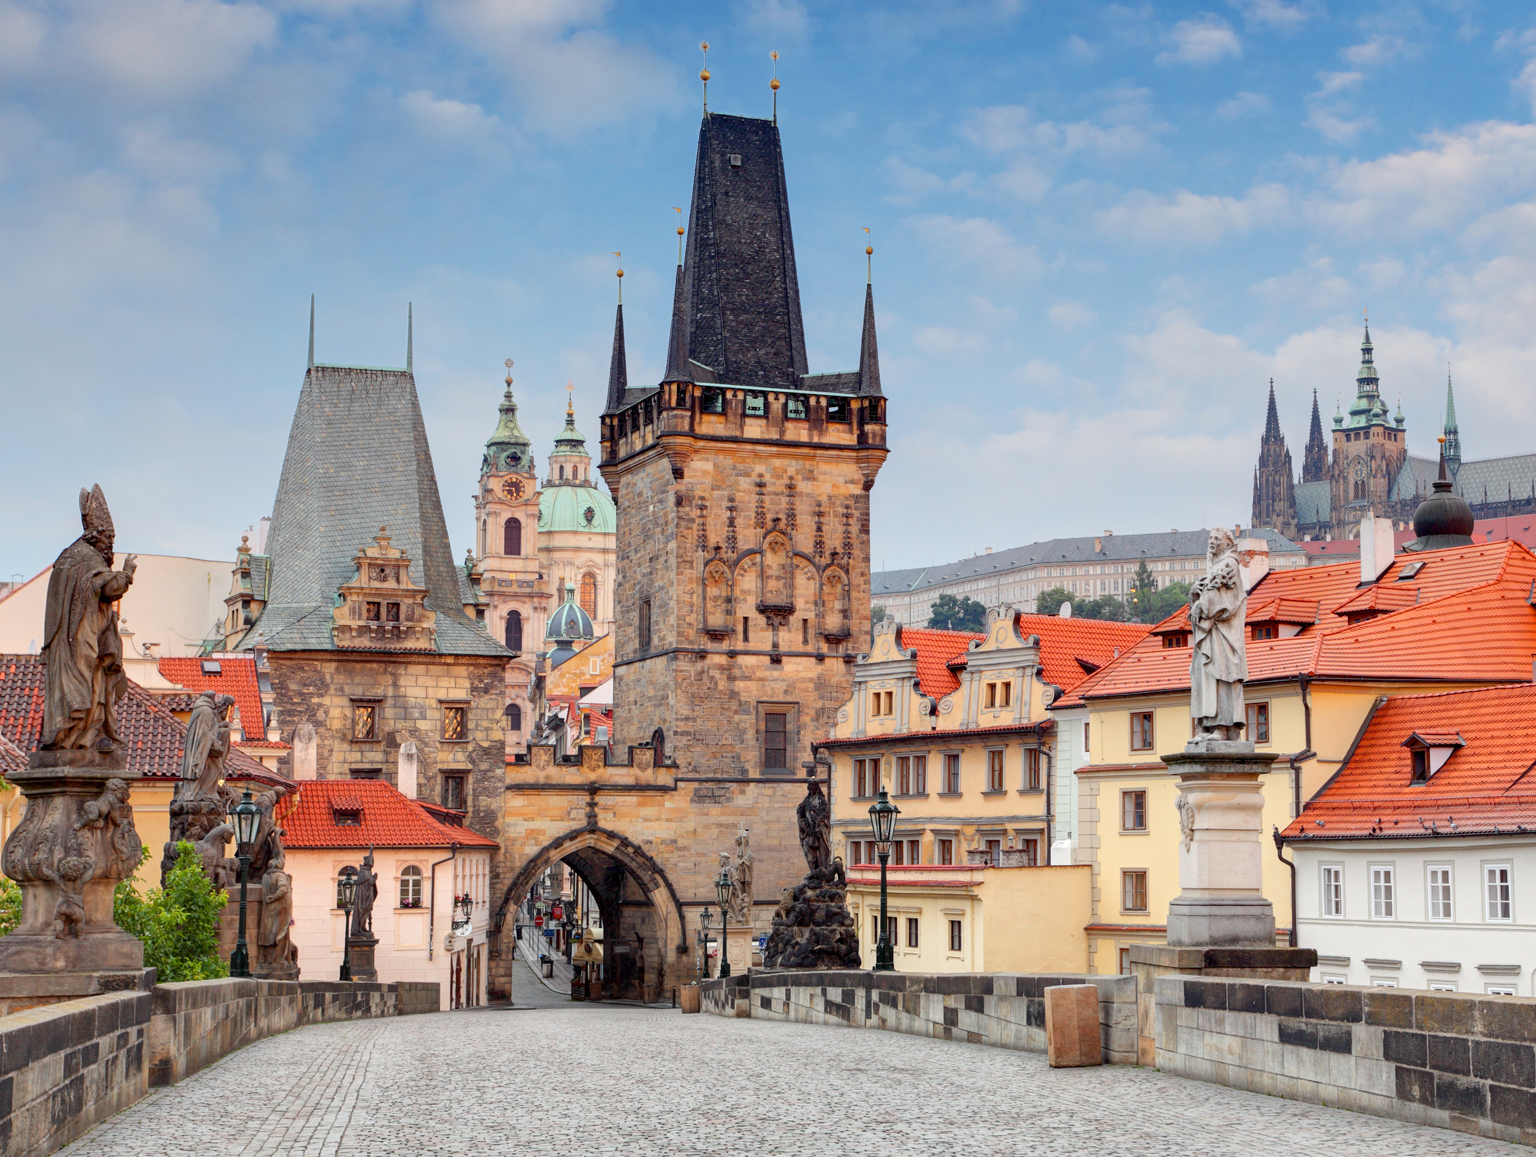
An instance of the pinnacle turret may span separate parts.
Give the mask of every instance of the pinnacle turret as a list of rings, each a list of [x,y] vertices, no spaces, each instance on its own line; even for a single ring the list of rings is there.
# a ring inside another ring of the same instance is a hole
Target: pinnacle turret
[[[1329,456],[1328,445],[1324,439],[1323,428],[1317,393],[1314,389],[1309,435],[1305,450],[1303,465],[1303,483],[1320,481],[1327,481],[1329,477]]]
[[[1461,449],[1459,439],[1459,431],[1455,409],[1453,386],[1450,373],[1448,369],[1446,413],[1443,431],[1445,440],[1443,444],[1445,460],[1453,476],[1459,471],[1461,460]]]
[[[624,405],[627,388],[627,370],[622,303],[616,307],[616,317],[608,386],[606,412],[611,413],[621,410]]]

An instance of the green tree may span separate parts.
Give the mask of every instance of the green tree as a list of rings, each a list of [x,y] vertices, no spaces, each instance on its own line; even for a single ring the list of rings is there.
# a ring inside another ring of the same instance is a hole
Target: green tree
[[[158,969],[158,981],[165,982],[220,978],[228,975],[228,966],[218,952],[219,917],[229,898],[223,891],[216,891],[205,875],[198,855],[191,844],[184,840],[177,845],[177,859],[163,888],[151,888],[146,895],[140,895],[129,879],[118,884],[114,896],[114,920],[119,926],[144,942],[144,967]]]
[[[15,929],[20,921],[22,910],[22,895],[19,886],[7,877],[0,877],[0,935],[7,934]]]
[[[1047,615],[1057,615],[1062,604],[1068,602],[1074,602],[1074,614],[1076,610],[1075,602],[1077,597],[1064,587],[1056,586],[1040,592],[1036,597],[1036,613]]]
[[[966,596],[956,597],[950,594],[943,594],[932,604],[928,628],[975,632],[986,630],[986,610],[984,605]]]
[[[871,625],[883,622],[887,616],[887,609],[882,605],[877,604],[872,606],[871,611]]]

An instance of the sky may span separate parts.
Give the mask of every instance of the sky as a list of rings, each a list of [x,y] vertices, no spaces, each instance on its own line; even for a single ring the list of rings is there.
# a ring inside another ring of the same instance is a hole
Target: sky
[[[0,564],[0,579],[36,573],[78,532],[77,488],[100,482],[112,505],[119,549],[228,559],[245,530],[269,512],[305,364],[310,294],[317,299],[317,361],[403,365],[407,303],[414,307],[416,378],[456,556],[470,543],[474,484],[510,356],[522,423],[543,466],[573,382],[579,429],[595,440],[612,337],[615,257],[622,252],[630,383],[654,382],[663,370],[679,205],[686,209],[701,106],[699,41],[708,41],[713,110],[767,116],[776,49],[780,112],[811,372],[856,367],[868,227],[891,452],[871,495],[874,568],[928,565],[1048,537],[1246,522],[1270,377],[1298,469],[1315,389],[1326,419],[1353,395],[1362,313],[1369,310],[1384,396],[1406,414],[1410,452],[1433,456],[1450,365],[1466,459],[1536,450],[1536,21],[1529,4],[1240,1],[1153,5],[964,0],[882,4],[755,0],[645,4],[622,0],[0,0]]]

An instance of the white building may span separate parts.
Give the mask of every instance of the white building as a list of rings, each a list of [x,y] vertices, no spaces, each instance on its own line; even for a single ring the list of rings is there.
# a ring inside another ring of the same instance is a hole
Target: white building
[[[1282,834],[1295,861],[1299,944],[1320,953],[1314,981],[1536,997],[1536,785],[1528,771],[1536,762],[1536,730],[1529,723],[1536,705],[1536,683],[1499,688],[1386,698],[1367,720],[1339,771]]]

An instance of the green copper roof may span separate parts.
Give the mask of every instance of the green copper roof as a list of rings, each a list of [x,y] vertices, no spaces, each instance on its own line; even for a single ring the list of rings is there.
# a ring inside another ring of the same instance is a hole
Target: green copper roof
[[[500,418],[495,431],[487,442],[482,464],[482,474],[498,471],[529,473],[534,472],[534,461],[529,440],[522,432],[517,420],[517,409],[509,380],[500,408]]]
[[[565,426],[555,440],[555,455],[590,457],[585,447],[585,437],[574,427],[574,412],[568,408]]]
[[[610,496],[592,484],[568,483],[547,483],[540,491],[539,531],[575,531],[613,534],[616,529],[615,507]]]

